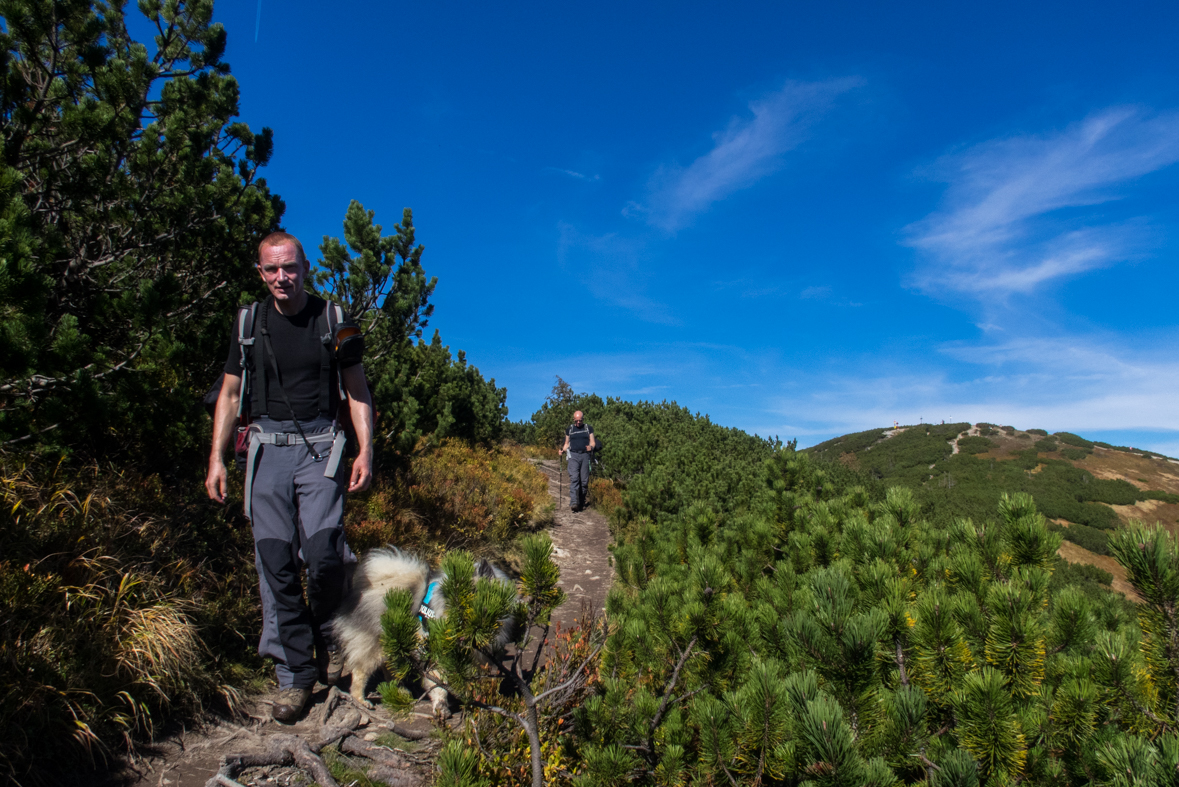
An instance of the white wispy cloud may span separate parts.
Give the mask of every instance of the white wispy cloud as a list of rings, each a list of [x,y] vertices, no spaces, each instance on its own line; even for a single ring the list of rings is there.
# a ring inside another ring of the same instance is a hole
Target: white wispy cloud
[[[801,291],[798,297],[803,300],[807,300],[826,299],[830,297],[833,289],[829,286],[809,286]]]
[[[1153,431],[1160,434],[1158,445],[1143,445],[1165,453],[1166,432],[1179,433],[1179,401],[1173,393],[1179,386],[1179,363],[1168,352],[1136,350],[1117,338],[1062,337],[1013,340],[986,344],[947,344],[939,349],[946,362],[921,371],[895,371],[849,366],[843,376],[795,375],[796,393],[781,394],[766,407],[784,419],[779,432],[817,436],[810,444],[832,436],[891,424],[894,419],[903,423],[950,421],[987,422],[1079,432]],[[1179,337],[1173,336],[1147,343],[1158,348],[1174,346]]]
[[[573,170],[549,166],[545,167],[545,171],[567,176],[577,180],[588,181],[600,181],[600,175],[596,174],[590,175]]]
[[[659,168],[649,184],[649,192],[644,202],[631,202],[625,211],[628,215],[642,214],[651,225],[672,232],[686,226],[692,219],[715,203],[748,186],[780,168],[784,154],[795,148],[806,139],[813,124],[830,109],[836,98],[864,82],[856,77],[814,82],[789,81],[782,89],[754,101],[749,106],[752,118],[736,118],[724,130],[713,133],[714,144],[711,150],[686,166],[668,165]]]
[[[943,208],[907,228],[907,242],[926,256],[915,283],[924,290],[949,290],[985,297],[1031,292],[1047,282],[1117,263],[1141,251],[1150,241],[1149,221],[1144,218],[1114,223],[1074,210],[1099,205],[1124,197],[1133,181],[1179,161],[1179,112],[1150,114],[1138,107],[1109,108],[1055,134],[1015,136],[989,141],[945,157],[931,168],[934,175],[948,183]]]

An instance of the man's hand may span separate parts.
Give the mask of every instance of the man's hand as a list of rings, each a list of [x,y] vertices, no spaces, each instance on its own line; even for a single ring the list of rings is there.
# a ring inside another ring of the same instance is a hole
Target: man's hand
[[[227,488],[227,471],[223,461],[210,461],[205,484],[208,495],[214,501],[220,503],[224,503],[226,498]]]
[[[358,492],[366,490],[371,485],[372,475],[372,454],[370,452],[358,455],[354,461],[352,466],[350,484],[348,490],[350,492]]]
[[[342,369],[341,375],[347,396],[347,401],[359,449],[358,454],[353,463],[348,491],[353,492],[363,491],[370,486],[372,478],[372,457],[373,411],[370,393],[362,364],[358,364]]]
[[[231,375],[227,373],[223,380],[215,411],[212,446],[205,485],[208,496],[215,502],[224,503],[226,499],[227,487],[227,472],[223,457],[230,447],[239,403],[239,392],[242,378],[237,375]]]

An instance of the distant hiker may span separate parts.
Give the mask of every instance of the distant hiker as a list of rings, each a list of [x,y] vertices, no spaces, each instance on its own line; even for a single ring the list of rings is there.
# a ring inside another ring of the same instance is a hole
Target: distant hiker
[[[564,445],[560,451],[567,456],[570,485],[570,507],[572,511],[580,511],[586,506],[590,466],[593,451],[596,445],[592,427],[584,423],[583,413],[577,410],[574,414],[574,423],[566,429]]]
[[[343,536],[344,491],[362,491],[370,485],[372,468],[372,405],[362,363],[363,335],[338,306],[306,292],[303,285],[310,266],[296,237],[277,231],[261,241],[257,268],[271,295],[262,303],[238,310],[214,417],[213,443],[206,482],[207,493],[216,502],[225,502],[227,477],[224,455],[233,441],[238,421],[239,450],[246,452],[245,508],[253,528],[263,616],[259,654],[274,658],[280,692],[271,712],[277,721],[291,723],[298,719],[318,678],[325,683],[338,679],[342,661],[322,630],[344,597],[346,579],[345,564],[356,561]],[[349,472],[338,470],[347,443],[336,417],[349,416],[359,451]],[[306,563],[308,574],[306,603],[301,585],[301,567]]]

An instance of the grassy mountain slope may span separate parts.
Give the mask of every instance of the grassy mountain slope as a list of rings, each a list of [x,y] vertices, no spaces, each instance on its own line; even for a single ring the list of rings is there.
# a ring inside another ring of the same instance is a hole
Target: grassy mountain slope
[[[1111,572],[1119,580],[1122,573],[1107,556],[1108,532],[1133,519],[1160,523],[1173,533],[1179,533],[1179,461],[1152,452],[1091,441],[1065,431],[1054,435],[1038,429],[1021,430],[989,424],[914,424],[893,429],[875,429],[843,436],[806,449],[811,455],[869,473],[889,485],[901,484],[912,489],[929,517],[947,521],[964,516],[981,522],[990,515],[1002,493],[1021,491],[1031,494],[1041,512],[1051,520],[1068,541],[1060,554],[1073,562],[1089,562]]]

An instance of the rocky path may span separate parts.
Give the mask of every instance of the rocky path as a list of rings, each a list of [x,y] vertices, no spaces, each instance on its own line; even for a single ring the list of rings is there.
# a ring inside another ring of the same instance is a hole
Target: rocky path
[[[952,439],[948,441],[951,445],[952,449],[952,456],[959,453],[958,439],[964,436],[979,436],[980,434],[977,424],[969,426],[971,427],[964,433],[957,435]]]
[[[301,720],[295,725],[278,724],[269,715],[275,691],[249,698],[238,721],[210,717],[202,726],[178,731],[139,751],[141,756],[128,764],[122,774],[107,779],[102,787],[200,787],[221,782],[212,781],[225,755],[261,756],[274,749],[276,744],[295,736],[314,748],[334,726],[353,725],[350,747],[383,746],[388,753],[376,752],[385,761],[373,772],[371,757],[365,757],[371,783],[383,783],[400,787],[430,783],[438,744],[436,736],[414,741],[396,734],[393,728],[413,738],[428,737],[434,726],[428,702],[420,703],[411,718],[394,721],[377,705],[374,710],[360,711],[344,698],[337,702],[326,687],[319,686]],[[551,534],[567,600],[553,615],[563,630],[573,626],[588,612],[601,615],[613,575],[608,549],[610,537],[607,519],[593,508],[575,514],[568,508],[568,477],[554,459],[537,462],[548,479],[550,495],[558,502]],[[290,764],[249,769],[235,778],[238,783],[251,786],[307,784],[306,776]]]
[[[600,615],[604,608],[607,593],[612,583],[613,574],[608,547],[611,542],[607,518],[592,508],[576,513],[570,510],[568,502],[568,475],[559,468],[558,460],[545,460],[537,463],[548,479],[550,495],[557,501],[555,522],[550,532],[555,548],[555,559],[561,571],[561,585],[567,596],[567,601],[554,612],[554,621],[559,622],[562,629],[567,629],[583,616],[583,608]]]
[[[264,757],[295,738],[304,741],[312,749],[344,728],[352,727],[341,747],[351,750],[368,749],[370,756],[355,756],[356,770],[367,770],[373,783],[410,787],[430,782],[439,741],[430,735],[434,725],[428,702],[420,704],[410,718],[394,721],[378,705],[372,710],[360,710],[337,693],[333,697],[326,687],[318,686],[302,718],[294,725],[279,724],[269,716],[275,691],[252,697],[244,709],[243,722],[211,717],[198,728],[181,730],[150,746],[141,748],[139,758],[128,764],[122,777],[113,777],[104,784],[132,787],[201,787],[234,783],[215,779],[224,756]],[[247,769],[234,780],[245,787],[264,787],[308,784],[306,773],[288,763]],[[394,726],[408,737],[395,734]]]

